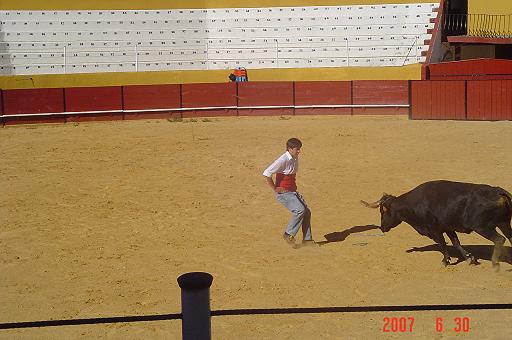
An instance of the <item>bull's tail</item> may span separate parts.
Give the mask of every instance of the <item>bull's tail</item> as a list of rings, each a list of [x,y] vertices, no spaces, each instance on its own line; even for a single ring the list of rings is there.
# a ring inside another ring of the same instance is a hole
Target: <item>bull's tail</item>
[[[498,194],[500,195],[502,199],[499,201],[501,201],[503,205],[505,205],[510,209],[512,209],[512,194],[505,190],[500,188],[501,190],[502,191]]]

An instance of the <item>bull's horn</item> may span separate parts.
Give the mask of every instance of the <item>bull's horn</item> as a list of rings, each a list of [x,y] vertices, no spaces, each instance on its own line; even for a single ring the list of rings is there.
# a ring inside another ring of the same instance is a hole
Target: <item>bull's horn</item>
[[[380,206],[381,200],[375,201],[377,202],[369,203],[365,201],[361,200],[361,204],[362,204],[368,208],[378,208]]]

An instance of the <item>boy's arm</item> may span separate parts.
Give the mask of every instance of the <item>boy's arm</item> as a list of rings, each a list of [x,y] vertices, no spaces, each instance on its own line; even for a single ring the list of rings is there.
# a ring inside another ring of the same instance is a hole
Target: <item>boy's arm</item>
[[[268,185],[275,191],[275,184],[272,177],[264,176]]]
[[[272,177],[263,176],[267,179],[266,180],[267,184],[271,187],[274,192],[278,193],[282,193],[286,191],[284,188],[280,187],[276,187]]]
[[[281,193],[286,191],[284,188],[280,187],[276,187],[276,186],[273,180],[273,174],[283,170],[285,166],[285,165],[283,157],[282,155],[281,157],[275,160],[268,168],[264,170],[263,174],[266,179],[267,184],[271,187],[273,191],[277,193]]]

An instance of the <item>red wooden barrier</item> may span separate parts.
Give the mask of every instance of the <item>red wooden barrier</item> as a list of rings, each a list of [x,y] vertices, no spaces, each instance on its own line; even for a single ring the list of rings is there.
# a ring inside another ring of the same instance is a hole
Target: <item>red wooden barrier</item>
[[[466,117],[465,102],[465,81],[411,81],[411,118],[416,119],[451,119],[464,120]]]
[[[3,97],[3,113],[7,115],[14,114],[48,113],[53,113],[64,112],[65,110],[63,98],[63,89],[58,88],[54,89],[27,89],[5,90],[2,91]]]
[[[293,106],[294,102],[293,86],[293,82],[240,82],[238,85],[238,104],[240,107],[259,106]],[[258,109],[243,109],[239,110],[239,115],[290,115],[294,114],[293,108],[281,108],[277,109],[267,108],[262,108]]]
[[[512,79],[512,60],[491,59],[487,59],[480,59],[457,61],[438,63],[429,65],[430,77],[431,80],[480,80],[503,79]]]
[[[299,106],[314,105],[350,105],[352,96],[351,83],[350,81],[305,81],[303,82],[295,82],[294,94],[295,98],[295,105]],[[295,108],[295,114],[308,115],[320,115],[324,114],[335,115],[350,115],[352,111],[350,107],[346,108]]]
[[[388,105],[409,105],[409,98],[408,81],[368,81],[353,81],[352,92],[352,103],[355,105],[375,104]],[[353,114],[408,114],[409,108],[405,107],[380,107],[376,108],[353,108]]]
[[[65,106],[63,96],[63,89],[59,88],[53,89],[24,89],[2,90],[3,115],[35,114],[46,113],[60,113],[65,111]],[[65,116],[52,115],[54,116],[10,117],[4,117],[5,124],[47,123],[65,123]]]
[[[122,87],[115,86],[117,87],[95,87],[73,88],[65,88],[65,95],[66,111],[71,112],[102,111],[111,111],[122,110],[123,106],[122,99]],[[67,121],[79,121],[102,120],[118,120],[123,119],[123,115],[121,111],[118,113],[96,113],[73,115],[68,116]]]
[[[166,109],[181,108],[181,89],[179,84],[163,84],[161,85],[143,85],[123,86],[123,98],[124,110],[149,110],[145,112],[124,112],[124,118],[128,119],[169,118],[174,117],[181,117],[181,111],[166,111],[154,112],[148,111],[154,109]]]
[[[203,110],[182,111],[183,117],[191,117],[222,116],[232,116],[237,114],[235,109],[214,109],[214,107],[224,107],[235,106],[237,105],[236,96],[236,83],[214,83],[210,84],[182,84],[182,108],[193,108],[210,107],[213,109]]]
[[[467,81],[467,118],[471,120],[512,120],[512,80],[491,80],[487,81]]]
[[[130,113],[125,110],[147,110],[165,108],[193,108],[210,107],[206,110],[183,111],[182,117],[237,115],[237,110],[228,107],[242,107],[238,111],[240,115],[341,114],[348,114],[351,108],[318,109],[294,108],[292,106],[323,105],[366,105],[370,104],[397,105],[408,105],[410,96],[411,119],[512,120],[512,80],[475,80],[473,81],[411,81],[409,90],[407,81],[299,82],[257,82],[235,83],[137,86],[84,88],[5,90],[0,91],[0,110],[2,122],[7,124],[22,123],[57,122],[84,120],[107,120],[129,118],[170,117],[172,113]],[[355,108],[351,110],[355,114],[375,113],[388,114],[404,113],[407,108],[377,108],[371,109]],[[16,114],[40,114],[43,113],[54,113],[47,116],[38,116],[15,118]],[[120,111],[114,112],[87,113],[83,115],[67,113],[87,111]],[[272,108],[272,106],[291,106],[288,108]],[[271,107],[267,108],[249,108],[254,106]],[[173,113],[180,116],[179,110]],[[57,114],[66,111],[65,115]]]

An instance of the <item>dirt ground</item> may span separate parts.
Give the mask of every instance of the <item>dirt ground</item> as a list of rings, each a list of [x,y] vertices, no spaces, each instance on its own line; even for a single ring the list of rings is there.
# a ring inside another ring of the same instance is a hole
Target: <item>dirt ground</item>
[[[372,225],[380,224],[378,211],[361,206],[359,200],[377,200],[383,192],[399,195],[428,180],[445,179],[497,185],[512,191],[512,122],[409,121],[405,116],[296,116],[270,117],[214,118],[177,121],[158,120],[29,125],[0,128],[0,323],[30,321],[180,313],[181,303],[176,277],[190,271],[207,271],[215,277],[210,291],[212,310],[230,309],[438,304],[512,303],[512,263],[508,241],[500,272],[493,272],[490,261],[491,243],[476,234],[460,235],[461,244],[480,258],[480,265],[471,266],[464,262],[442,267],[441,256],[431,240],[416,233],[410,226],[403,224],[384,235]],[[512,314],[510,310],[445,311],[221,316],[212,317],[213,339],[348,339],[383,338],[448,339],[511,339]],[[317,248],[292,249],[280,238],[290,214],[277,202],[261,175],[265,167],[283,152],[288,137],[299,137],[303,142],[297,185],[311,207],[314,238],[323,244]],[[0,339],[180,339],[181,320],[0,330]],[[408,321],[407,332],[384,332],[384,318],[405,317]],[[469,332],[455,332],[457,317],[470,320]],[[443,318],[444,331],[436,332],[436,318]]]

